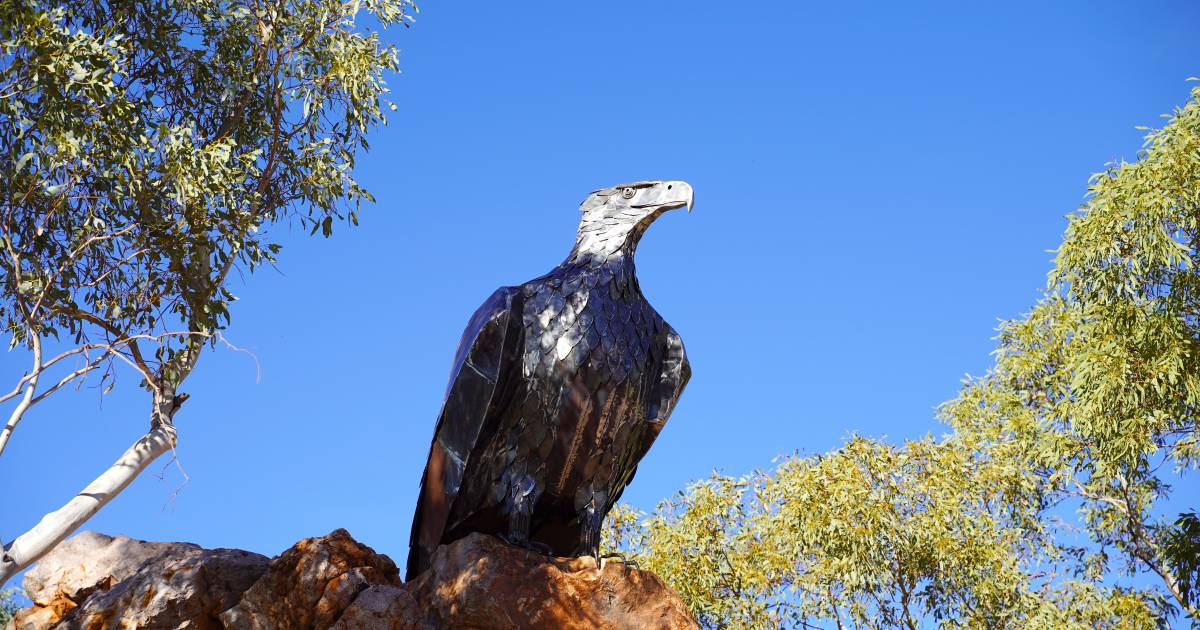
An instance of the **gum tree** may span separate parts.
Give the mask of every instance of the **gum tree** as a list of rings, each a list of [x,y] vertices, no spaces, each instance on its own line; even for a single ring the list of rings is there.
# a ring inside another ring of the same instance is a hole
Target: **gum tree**
[[[1028,316],[1002,326],[996,365],[986,376],[968,383],[959,397],[944,408],[945,419],[960,430],[1018,442],[1056,500],[1076,506],[1093,544],[1091,562],[1107,566],[1111,551],[1124,573],[1147,572],[1158,579],[1167,596],[1194,622],[1200,622],[1200,595],[1195,586],[1200,557],[1200,526],[1193,508],[1175,517],[1161,517],[1173,482],[1187,481],[1200,461],[1200,88],[1193,88],[1190,101],[1170,115],[1162,128],[1150,130],[1136,161],[1115,163],[1092,177],[1087,204],[1071,218],[1056,258],[1049,294]]]
[[[220,343],[235,298],[226,285],[231,273],[249,273],[273,261],[280,248],[269,229],[286,221],[329,236],[337,221],[357,222],[356,209],[371,196],[353,178],[352,169],[370,131],[384,122],[385,75],[397,68],[397,51],[381,40],[377,29],[409,22],[415,9],[409,0],[153,0],[64,0],[49,5],[33,0],[0,2],[0,316],[14,351],[24,351],[29,365],[0,400],[10,411],[0,431],[0,455],[38,403],[87,378],[111,390],[119,374],[133,374],[148,399],[147,432],[82,491],[24,533],[9,532],[0,561],[0,584],[39,558],[119,493],[151,462],[177,444],[174,416],[188,396],[180,390],[205,349]]]
[[[968,380],[957,397],[941,406],[939,414],[952,430],[944,439],[911,441],[898,447],[859,438],[822,457],[788,458],[773,471],[743,478],[713,477],[660,504],[647,518],[625,509],[613,512],[607,543],[660,574],[677,589],[699,619],[710,627],[802,626],[822,621],[821,627],[917,627],[934,620],[944,627],[1166,628],[1176,615],[1200,623],[1200,519],[1193,506],[1170,505],[1171,483],[1189,482],[1200,460],[1200,88],[1194,88],[1188,103],[1174,112],[1161,129],[1149,130],[1137,160],[1112,164],[1091,178],[1087,202],[1069,221],[1045,295],[1028,315],[1001,325],[994,367],[984,376]],[[1123,575],[1146,574],[1159,588],[1138,590],[1116,586]]]
[[[1041,519],[1042,491],[1037,481],[1000,446],[956,438],[915,440],[898,447],[856,437],[841,448],[816,457],[785,457],[774,470],[738,478],[716,475],[663,502],[647,517],[623,507],[611,513],[606,543],[662,577],[677,591],[704,628],[920,628],[935,624],[950,628],[1156,628],[1161,611],[1149,594],[1103,586],[1095,577],[1079,571],[1078,561],[1054,542],[1054,531]]]
[[[0,590],[0,627],[5,626],[12,618],[19,607],[14,596],[14,592],[10,589]]]

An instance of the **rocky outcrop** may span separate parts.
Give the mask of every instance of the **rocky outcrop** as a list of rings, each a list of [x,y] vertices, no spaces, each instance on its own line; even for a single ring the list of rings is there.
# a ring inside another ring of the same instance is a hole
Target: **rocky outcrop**
[[[425,610],[424,627],[466,628],[549,628],[585,630],[595,628],[690,628],[696,627],[687,610],[676,594],[652,573],[628,567],[620,562],[603,562],[599,568],[594,558],[555,558],[513,547],[491,536],[474,534],[453,544],[439,548],[433,558],[431,568],[409,584],[409,593]]]
[[[252,630],[267,630],[271,628],[327,628],[336,623],[361,592],[374,585],[399,587],[401,583],[397,566],[391,559],[354,540],[346,530],[339,528],[325,537],[304,539],[271,561],[266,574],[248,589],[237,604],[220,616],[225,627]]]
[[[223,627],[216,616],[238,603],[239,598],[267,571],[269,559],[262,555],[234,549],[204,549],[190,543],[162,543],[139,541],[123,536],[112,537],[92,532],[84,532],[63,543],[26,574],[23,588],[35,606],[17,614],[12,626],[18,630],[29,630],[52,627],[64,630],[80,628],[184,628],[204,630]]]
[[[653,574],[615,562],[596,563],[593,558],[555,558],[510,546],[493,537],[476,534],[436,550],[430,569],[411,582],[401,583],[396,564],[339,529],[324,537],[305,539],[272,560],[246,551],[223,549],[208,550],[186,543],[153,543],[86,532],[59,546],[26,575],[24,586],[35,606],[19,612],[11,627],[16,630],[99,628],[278,629],[305,628],[416,630],[443,628],[485,629],[496,628],[696,628],[678,596]]]

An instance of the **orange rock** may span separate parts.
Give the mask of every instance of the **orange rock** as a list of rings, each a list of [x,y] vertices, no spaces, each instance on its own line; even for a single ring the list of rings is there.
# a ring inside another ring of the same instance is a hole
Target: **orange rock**
[[[398,568],[391,559],[354,540],[346,530],[338,529],[323,537],[304,539],[271,561],[267,573],[245,592],[238,604],[220,616],[226,627],[253,630],[273,628],[327,628],[334,624],[361,592],[373,585],[401,585]]]
[[[386,630],[555,628],[559,629],[629,628],[674,630],[698,628],[677,595],[653,574],[609,561],[600,569],[593,558],[556,558],[516,548],[490,536],[475,534],[435,551],[430,569],[408,584],[401,583],[395,562],[355,540],[341,528],[326,536],[303,540],[269,562],[261,556],[237,550],[206,550],[184,543],[149,543],[86,533],[63,544],[26,575],[25,587],[36,606],[18,613],[15,630],[95,628],[282,629]]]
[[[675,593],[653,573],[606,561],[600,569],[593,558],[556,558],[513,547],[491,536],[473,534],[463,539],[438,549],[433,558],[431,568],[408,585],[409,592],[424,610],[422,622],[431,627],[474,629],[551,628],[567,630],[604,628],[665,629],[699,628]]]

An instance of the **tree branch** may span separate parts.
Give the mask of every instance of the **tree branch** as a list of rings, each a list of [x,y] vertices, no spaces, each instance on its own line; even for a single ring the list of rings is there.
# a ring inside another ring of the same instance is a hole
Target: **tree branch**
[[[79,377],[82,376],[95,369],[105,360],[112,351],[106,351],[98,358],[87,363],[85,366],[74,371],[61,378],[57,383],[34,398],[31,404],[36,404],[46,398],[65,385]]]
[[[111,466],[61,508],[44,516],[38,524],[6,545],[0,558],[0,585],[39,559],[91,517],[123,490],[153,461],[176,445],[176,433],[172,424],[159,423],[133,445]]]
[[[98,326],[122,340],[127,340],[127,344],[133,357],[133,365],[142,375],[151,388],[157,391],[161,389],[157,377],[144,360],[135,339],[140,336],[132,336],[125,333],[110,322],[94,314],[74,308],[64,307],[62,310],[64,314],[89,322]]]
[[[81,353],[85,353],[91,350],[105,348],[110,348],[114,344],[98,344],[90,343],[65,351],[41,365],[39,369],[35,369],[33,372],[26,374],[19,379],[13,390],[6,394],[0,396],[0,403],[5,402],[18,395],[28,380],[45,371],[60,361],[70,356]]]
[[[28,378],[23,397],[11,414],[5,426],[0,432],[0,454],[2,454],[16,426],[21,420],[24,414],[35,402],[34,398],[41,370],[42,347],[40,335],[33,331],[31,337],[33,348],[33,370]]]

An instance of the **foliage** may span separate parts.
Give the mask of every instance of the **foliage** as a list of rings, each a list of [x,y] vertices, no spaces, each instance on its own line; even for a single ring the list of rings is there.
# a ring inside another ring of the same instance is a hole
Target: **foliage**
[[[1194,512],[1180,514],[1173,527],[1167,530],[1164,536],[1163,551],[1166,563],[1177,582],[1181,601],[1194,609],[1200,606],[1200,517]]]
[[[966,380],[959,395],[938,410],[953,432],[942,441],[923,439],[895,447],[859,438],[822,457],[787,459],[772,473],[737,479],[717,476],[664,503],[643,520],[626,510],[615,513],[609,540],[672,583],[707,627],[756,627],[833,620],[837,626],[913,627],[929,619],[948,627],[1091,627],[1142,628],[1167,625],[1177,613],[1200,623],[1200,521],[1193,510],[1172,520],[1160,516],[1174,481],[1188,478],[1200,459],[1200,87],[1187,103],[1148,135],[1135,163],[1114,163],[1091,179],[1087,203],[1070,220],[1044,297],[1027,316],[1001,325],[994,365],[985,376]],[[1158,580],[1163,590],[1135,590],[1114,585],[1120,576],[1141,573]]]
[[[1155,628],[1159,614],[1150,595],[1109,588],[1070,575],[1070,559],[1061,555],[1049,533],[1012,506],[1025,501],[1035,505],[1040,491],[1014,463],[992,458],[989,450],[969,441],[922,439],[898,447],[856,437],[840,449],[818,457],[786,457],[773,471],[737,478],[717,475],[660,504],[648,518],[622,506],[610,514],[605,548],[622,551],[665,579],[684,599],[703,626],[717,628],[826,627],[828,621],[839,627],[918,627],[933,619],[945,627],[978,628],[1060,627],[1065,628]]]
[[[150,432],[127,452],[127,465],[111,468],[93,483],[119,490],[151,460],[175,444],[173,416],[187,396],[177,392],[206,347],[217,343],[230,320],[230,273],[248,273],[275,261],[280,248],[272,227],[294,223],[329,237],[340,219],[356,224],[359,205],[372,197],[352,177],[356,156],[368,148],[367,133],[385,122],[386,74],[397,69],[397,50],[382,42],[377,29],[411,21],[412,0],[92,0],[6,0],[0,6],[0,320],[13,345],[30,350],[30,366],[0,403],[17,398],[9,420],[0,431],[0,453],[29,407],[99,369],[104,393],[112,389],[118,365],[129,365],[151,395]],[[6,547],[0,562],[0,583],[102,506],[85,502],[88,496],[111,499],[108,491],[82,495]]]
[[[1124,572],[1148,571],[1160,577],[1168,595],[1194,620],[1200,616],[1194,597],[1188,596],[1189,577],[1176,571],[1196,564],[1195,546],[1186,546],[1187,518],[1175,524],[1154,515],[1171,490],[1163,472],[1175,471],[1182,480],[1195,468],[1200,450],[1200,270],[1200,88],[1195,88],[1190,102],[1176,111],[1163,128],[1150,131],[1136,163],[1116,163],[1092,178],[1087,205],[1071,218],[1051,276],[1051,293],[1023,320],[1007,323],[1002,329],[995,367],[985,377],[968,382],[959,398],[943,408],[945,418],[959,431],[1018,441],[1022,455],[1036,463],[1040,480],[1056,502],[1076,502],[1085,527],[1094,544],[1093,564],[1100,566],[1109,549],[1117,550]],[[1192,559],[1179,557],[1191,549]]]
[[[6,626],[16,612],[20,607],[17,601],[15,593],[13,589],[4,589],[0,591],[0,628]]]
[[[16,343],[31,344],[31,336],[67,334],[81,344],[97,339],[119,348],[151,386],[178,384],[194,363],[200,346],[228,323],[231,294],[223,284],[234,265],[249,271],[272,261],[279,248],[265,228],[289,216],[328,235],[336,217],[356,219],[354,208],[368,196],[349,172],[370,128],[382,122],[383,72],[396,69],[396,51],[357,24],[359,10],[384,25],[405,19],[408,0],[369,0],[351,5],[337,0],[280,0],[276,2],[200,0],[143,2],[68,0],[49,7],[34,0],[18,0],[0,5],[0,143],[3,216],[0,317]],[[154,336],[152,352],[138,347],[139,335]]]

